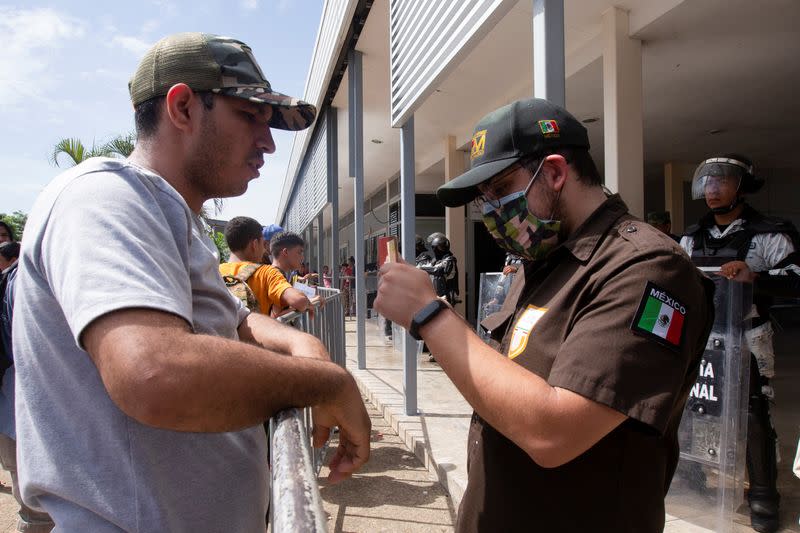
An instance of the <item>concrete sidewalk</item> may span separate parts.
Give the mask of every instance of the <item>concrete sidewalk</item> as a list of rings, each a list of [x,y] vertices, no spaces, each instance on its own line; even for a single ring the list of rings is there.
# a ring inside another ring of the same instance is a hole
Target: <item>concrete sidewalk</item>
[[[466,486],[467,477],[466,460],[467,437],[472,409],[438,365],[428,362],[428,354],[421,355],[418,362],[418,398],[419,416],[404,415],[402,357],[386,342],[376,319],[367,320],[366,336],[367,352],[367,370],[357,370],[355,319],[349,318],[346,323],[347,367],[353,374],[363,395],[374,405],[406,445],[439,480],[450,493],[453,508],[457,511]],[[796,497],[797,479],[782,474],[782,519],[780,532],[800,532],[797,520]],[[667,514],[665,531],[672,533],[705,533],[713,531],[705,527],[709,521],[703,517],[693,518],[691,522]],[[733,531],[737,533],[752,532],[746,503],[737,514]],[[787,466],[785,461],[779,468]]]
[[[371,402],[387,421],[405,444],[440,481],[451,495],[453,506],[457,509],[466,485],[466,440],[472,409],[438,365],[428,362],[427,354],[420,357],[418,369],[418,405],[420,416],[408,416],[404,414],[402,358],[386,342],[375,320],[367,320],[367,370],[358,370],[354,320],[346,320],[347,367],[353,374],[363,395]]]

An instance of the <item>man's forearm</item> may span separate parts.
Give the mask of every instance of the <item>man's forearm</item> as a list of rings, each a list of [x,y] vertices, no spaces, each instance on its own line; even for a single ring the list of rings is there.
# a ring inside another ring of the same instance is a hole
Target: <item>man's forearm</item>
[[[141,379],[126,385],[105,383],[114,401],[129,415],[145,424],[172,430],[200,432],[221,432],[237,430],[259,424],[282,408],[316,405],[333,400],[352,378],[348,373],[333,363],[301,357],[288,357],[245,343],[203,335],[187,334],[170,348],[139,361]],[[124,391],[116,397],[113,391]]]
[[[314,337],[265,315],[257,313],[250,313],[246,319],[241,323],[238,329],[239,336],[241,340],[259,345],[270,350],[298,356],[323,357],[327,356],[327,352],[321,342]]]
[[[451,311],[446,311],[421,329],[430,351],[465,398],[481,417],[524,450],[543,466],[556,466],[574,458],[595,443],[623,420],[625,416],[580,397],[569,391],[551,387],[546,381],[503,356],[484,343],[461,318]]]

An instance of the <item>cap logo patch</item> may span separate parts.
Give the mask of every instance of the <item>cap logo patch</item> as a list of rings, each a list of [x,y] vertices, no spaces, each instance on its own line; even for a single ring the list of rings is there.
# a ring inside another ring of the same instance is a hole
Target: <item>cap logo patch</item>
[[[487,130],[486,129],[475,132],[471,142],[471,152],[470,159],[472,160],[478,157],[483,155],[485,151],[485,144],[486,134]]]
[[[560,137],[560,131],[556,120],[539,120],[538,124],[542,133],[546,137]]]

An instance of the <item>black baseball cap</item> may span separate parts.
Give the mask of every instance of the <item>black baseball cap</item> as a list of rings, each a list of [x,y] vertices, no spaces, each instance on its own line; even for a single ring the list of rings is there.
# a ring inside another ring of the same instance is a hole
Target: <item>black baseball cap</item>
[[[544,99],[531,98],[513,102],[484,116],[476,127],[471,141],[470,170],[438,188],[436,195],[441,203],[449,207],[456,207],[468,203],[480,194],[477,186],[510,167],[524,157],[543,155],[562,148],[579,148],[588,150],[590,146],[586,128],[566,110]]]

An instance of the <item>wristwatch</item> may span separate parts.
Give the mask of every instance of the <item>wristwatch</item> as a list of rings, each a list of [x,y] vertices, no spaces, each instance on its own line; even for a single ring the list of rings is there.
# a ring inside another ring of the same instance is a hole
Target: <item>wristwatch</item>
[[[411,336],[417,340],[423,340],[419,333],[420,328],[435,318],[441,311],[450,307],[444,300],[437,298],[436,299],[427,304],[419,311],[414,315],[411,321],[408,332]]]

